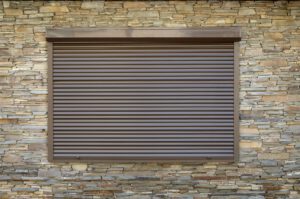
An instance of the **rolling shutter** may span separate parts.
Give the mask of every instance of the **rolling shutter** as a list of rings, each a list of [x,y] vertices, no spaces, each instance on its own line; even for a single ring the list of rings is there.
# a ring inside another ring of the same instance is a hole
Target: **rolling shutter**
[[[133,160],[201,160],[213,159],[232,160],[236,159],[238,113],[236,108],[237,102],[236,50],[235,39],[210,39],[210,40],[183,38],[131,38],[134,36],[116,36],[119,38],[95,38],[84,32],[89,38],[76,38],[76,34],[71,35],[70,39],[65,39],[52,33],[57,39],[51,40],[48,47],[49,53],[49,150],[50,160]],[[142,29],[141,35],[150,34]],[[239,36],[239,32],[235,31],[234,37]],[[191,30],[191,38],[196,30]],[[107,37],[108,32],[104,31],[103,35]],[[115,36],[120,33],[115,31]]]
[[[53,152],[54,158],[69,158],[132,159],[179,159],[202,158],[233,158],[234,154],[234,47],[233,43],[206,44],[185,42],[138,41],[120,41],[116,42],[107,40],[102,42],[53,42]]]

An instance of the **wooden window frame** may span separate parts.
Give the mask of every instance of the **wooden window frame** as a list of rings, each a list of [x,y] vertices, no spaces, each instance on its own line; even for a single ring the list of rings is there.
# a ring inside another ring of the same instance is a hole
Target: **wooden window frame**
[[[47,36],[46,34],[48,57],[48,160],[51,162],[205,162],[209,161],[226,162],[232,162],[237,163],[239,160],[239,52],[239,42],[241,39],[241,31],[240,27],[214,27],[204,28],[173,28],[172,29],[168,28],[87,28],[47,29]],[[162,39],[167,38],[176,40],[180,39],[200,41],[204,43],[219,42],[233,42],[234,46],[234,158],[224,158],[224,159],[208,158],[176,159],[165,160],[156,158],[141,160],[125,159],[127,160],[107,159],[101,159],[97,158],[91,159],[82,159],[74,158],[66,160],[58,159],[53,159],[53,80],[53,63],[52,65],[53,54],[52,43],[58,41],[79,41],[77,39],[89,41],[97,39],[104,39],[102,38],[119,39]]]

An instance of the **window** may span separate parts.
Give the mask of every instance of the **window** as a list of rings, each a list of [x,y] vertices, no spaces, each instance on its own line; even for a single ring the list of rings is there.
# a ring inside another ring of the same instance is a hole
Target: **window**
[[[49,160],[59,160],[63,161],[78,160],[115,160],[119,161],[174,160],[190,161],[201,160],[224,160],[235,161],[238,156],[238,44],[240,37],[240,30],[236,27],[222,28],[186,29],[51,29],[47,31],[49,60]]]

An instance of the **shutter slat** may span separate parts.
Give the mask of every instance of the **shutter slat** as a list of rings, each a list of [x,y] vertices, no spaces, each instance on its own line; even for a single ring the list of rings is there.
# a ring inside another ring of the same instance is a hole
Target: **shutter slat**
[[[164,42],[139,40],[128,41],[124,40],[115,41],[108,39],[104,41],[53,42],[53,116],[53,158],[108,159],[151,159],[155,158],[172,159],[213,158],[229,159],[233,158],[234,150],[234,54],[233,43],[222,43],[202,44],[198,42],[173,42],[168,41]]]

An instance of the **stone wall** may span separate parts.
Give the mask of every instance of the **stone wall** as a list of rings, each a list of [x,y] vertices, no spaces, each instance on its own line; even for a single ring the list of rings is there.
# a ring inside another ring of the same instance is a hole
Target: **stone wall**
[[[232,199],[243,198],[247,199],[300,198],[300,91],[299,87],[300,83],[300,1],[241,1],[213,1],[158,1],[120,2],[116,1],[102,2],[58,1],[54,2],[30,1],[0,1],[0,141],[0,198],[139,198],[193,198]],[[46,28],[55,27],[205,27],[208,26],[242,26],[242,40],[240,44],[240,134],[240,162],[235,164],[217,162],[203,163],[92,163],[85,164],[65,163],[52,163],[47,161],[47,54],[45,36]]]

